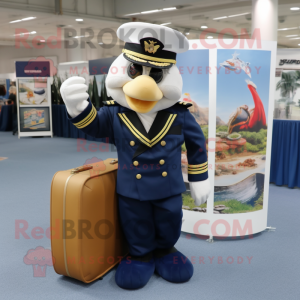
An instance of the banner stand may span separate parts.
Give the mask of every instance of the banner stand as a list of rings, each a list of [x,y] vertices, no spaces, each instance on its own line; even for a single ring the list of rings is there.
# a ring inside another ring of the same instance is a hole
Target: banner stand
[[[49,75],[50,65],[48,61],[41,61],[27,62],[21,61],[23,62],[16,62],[16,70],[17,106],[18,128],[18,138],[32,136],[30,137],[47,136],[53,137],[52,124],[51,90],[50,76]]]
[[[208,242],[213,242],[213,238],[222,238],[251,237],[255,234],[267,230],[275,230],[271,227],[267,227],[270,167],[274,102],[274,96],[276,52],[276,42],[270,41],[262,41],[255,43],[251,40],[226,40],[226,45],[219,40],[190,40],[190,51],[178,55],[177,62],[178,67],[183,77],[183,101],[192,102],[194,107],[191,112],[202,129],[207,143],[208,165],[208,175],[211,186],[211,193],[206,203],[196,205],[187,187],[187,192],[183,194],[183,210],[182,231],[208,237]],[[188,187],[186,149],[182,146],[182,168],[185,181]]]

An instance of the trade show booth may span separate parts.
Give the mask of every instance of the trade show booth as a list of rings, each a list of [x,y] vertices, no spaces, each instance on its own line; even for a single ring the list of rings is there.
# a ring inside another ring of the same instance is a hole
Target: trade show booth
[[[273,130],[272,155],[270,177],[270,181],[280,186],[286,184],[289,188],[300,187],[300,169],[299,167],[300,159],[299,155],[300,151],[300,86],[299,82],[300,78],[300,51],[297,49],[277,49],[276,69],[275,78],[274,113]]]

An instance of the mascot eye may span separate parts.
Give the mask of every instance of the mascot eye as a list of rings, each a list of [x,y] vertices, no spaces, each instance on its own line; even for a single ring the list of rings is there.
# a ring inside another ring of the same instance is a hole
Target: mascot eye
[[[132,64],[129,65],[127,72],[129,77],[133,79],[137,77],[138,76],[142,75],[143,69],[144,68],[140,65],[132,63]]]
[[[163,79],[163,70],[161,69],[156,68],[152,68],[149,74],[149,76],[153,78],[157,84],[158,83],[162,81],[161,80]]]

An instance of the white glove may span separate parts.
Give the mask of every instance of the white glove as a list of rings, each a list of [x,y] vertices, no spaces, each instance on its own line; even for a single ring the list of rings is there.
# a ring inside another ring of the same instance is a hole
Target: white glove
[[[86,92],[88,88],[85,84],[85,79],[81,77],[75,76],[69,78],[62,83],[60,90],[60,92],[66,106],[68,112],[71,117],[73,118],[79,115],[88,106],[88,102],[87,100],[89,97],[88,93]]]
[[[194,200],[197,207],[198,206],[206,202],[210,193],[211,187],[210,188],[210,183],[208,179],[206,179],[206,180],[194,182],[189,182],[190,186],[191,196]]]

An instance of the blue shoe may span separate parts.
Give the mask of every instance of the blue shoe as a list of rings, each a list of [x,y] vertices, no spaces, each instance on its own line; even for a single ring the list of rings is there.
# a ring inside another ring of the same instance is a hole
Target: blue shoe
[[[120,287],[124,289],[137,289],[142,287],[146,285],[151,277],[154,273],[155,267],[155,263],[151,253],[151,258],[148,256],[148,259],[144,257],[139,258],[137,257],[129,257],[123,258],[120,264],[117,269],[115,277],[116,284]]]
[[[192,277],[193,273],[193,266],[189,259],[174,247],[170,249],[158,249],[154,251],[155,259],[155,270],[161,277],[170,282],[176,283],[180,283],[188,281]]]

